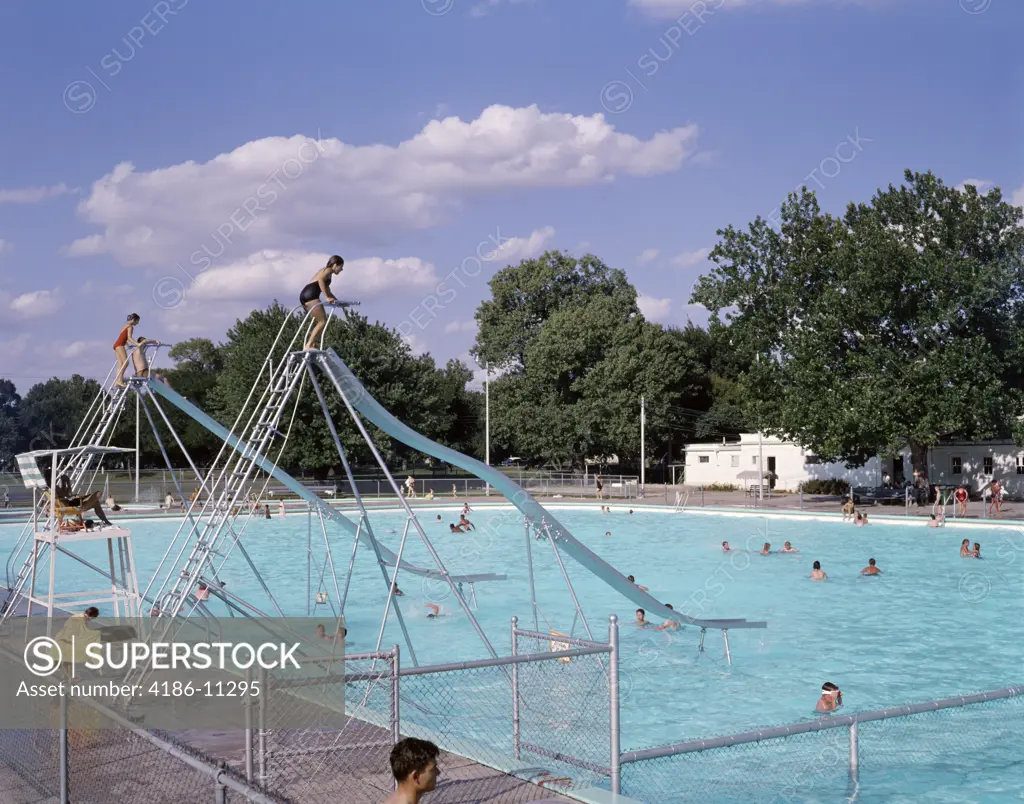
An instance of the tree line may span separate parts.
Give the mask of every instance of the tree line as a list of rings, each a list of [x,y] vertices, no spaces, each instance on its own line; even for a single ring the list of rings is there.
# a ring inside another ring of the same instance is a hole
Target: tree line
[[[471,355],[491,366],[491,462],[513,455],[552,469],[582,469],[585,459],[619,457],[619,471],[636,471],[640,457],[640,401],[646,402],[646,450],[651,470],[680,460],[685,442],[728,438],[757,429],[795,441],[823,459],[858,464],[911,447],[914,469],[927,470],[927,450],[945,438],[1024,437],[1022,379],[1024,347],[1024,211],[1004,201],[998,187],[983,195],[972,186],[952,188],[933,175],[906,172],[904,185],[879,190],[868,203],[851,203],[843,217],[822,213],[813,192],[804,188],[783,203],[777,229],[760,217],[743,227],[725,227],[689,302],[703,304],[712,314],[708,328],[664,326],[644,319],[626,274],[590,254],[579,257],[555,250],[497,271],[475,316],[479,328]],[[325,345],[335,349],[373,396],[402,422],[445,445],[482,459],[485,450],[483,393],[467,388],[473,372],[457,359],[439,366],[429,354],[414,355],[396,330],[353,313],[329,327]],[[199,338],[177,344],[169,353],[176,367],[165,372],[173,388],[230,427],[289,311],[277,302],[236,322],[221,343]],[[12,382],[0,379],[0,466],[9,465],[17,451],[66,445],[99,388],[97,382],[76,375],[35,385],[21,398]],[[323,475],[341,466],[314,394],[302,394],[281,467]],[[211,462],[221,444],[177,410],[166,411],[197,465]],[[329,406],[348,454],[356,465],[373,461],[340,400],[328,391]],[[368,428],[391,466],[418,462],[422,457],[373,428]],[[144,466],[163,466],[158,446],[144,425],[142,444]],[[134,447],[134,416],[125,416],[113,443]],[[185,463],[173,442],[166,445],[176,465]]]

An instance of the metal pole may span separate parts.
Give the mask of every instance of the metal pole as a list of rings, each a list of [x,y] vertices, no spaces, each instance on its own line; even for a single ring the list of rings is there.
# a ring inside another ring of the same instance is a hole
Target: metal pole
[[[252,670],[251,666],[246,669],[246,683],[245,712],[244,751],[246,780],[251,783],[253,779],[254,764],[253,749],[253,740],[252,687]]]
[[[489,434],[489,361],[485,361],[485,379],[484,383],[485,389],[485,463],[490,467]],[[486,483],[486,496],[490,496],[490,484]]]
[[[261,785],[265,785],[267,781],[266,704],[268,692],[267,687],[267,671],[260,666],[258,673],[259,687],[258,718],[258,757],[259,781]]]
[[[136,393],[136,435],[135,444],[136,456],[135,479],[135,502],[140,503],[140,467],[141,463],[140,442],[140,426],[141,404],[141,395]]]
[[[393,744],[397,744],[401,739],[400,732],[400,648],[398,644],[394,644],[392,650],[391,720]]]
[[[310,606],[311,592],[311,534],[312,510],[309,506],[308,513],[307,546],[307,593],[306,597],[307,603],[307,617],[311,614]]]
[[[763,438],[759,427],[759,450],[758,454],[759,468],[759,492],[758,499],[763,501],[764,474],[763,467]]]
[[[641,460],[640,471],[641,475],[640,480],[640,487],[639,496],[644,497],[645,474],[645,399],[642,395],[641,400],[641,409],[640,426],[641,432],[640,436]]]
[[[218,761],[219,772],[214,776],[215,784],[215,798],[216,804],[227,804],[228,800],[227,795],[227,788],[222,781],[222,775],[227,767],[225,761]]]
[[[513,664],[511,669],[512,677],[512,688],[513,746],[515,759],[520,759],[520,720],[518,674],[518,664]],[[517,656],[517,630],[518,618],[514,616],[511,619],[511,656]]]
[[[849,732],[850,740],[850,770],[851,778],[856,779],[859,767],[858,744],[858,723],[855,721],[850,724]]]
[[[610,661],[609,688],[610,720],[610,750],[611,792],[616,795],[621,794],[620,739],[619,704],[619,636],[616,616],[612,614],[609,618],[609,644],[611,648]]]
[[[728,633],[727,629],[722,629],[723,638],[727,660],[727,664],[731,666],[732,663],[731,658],[731,652],[728,637]]]
[[[67,696],[62,694],[60,698],[60,728],[58,734],[60,804],[69,804],[69,758],[68,753],[69,749],[68,736],[68,703]],[[56,463],[56,455],[53,459]]]
[[[539,631],[539,626],[537,614],[537,607],[533,572],[531,536],[530,531],[529,520],[525,520],[526,549],[528,561],[528,570],[531,599],[531,608],[535,627],[534,631]]]

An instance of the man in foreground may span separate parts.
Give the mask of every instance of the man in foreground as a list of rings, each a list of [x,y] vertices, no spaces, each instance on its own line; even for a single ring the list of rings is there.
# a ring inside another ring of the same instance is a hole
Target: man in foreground
[[[405,738],[397,743],[393,748],[390,755],[390,763],[396,782],[396,791],[386,799],[385,804],[418,804],[423,795],[434,790],[438,774],[437,760],[439,753],[438,747],[431,742],[415,738]]]

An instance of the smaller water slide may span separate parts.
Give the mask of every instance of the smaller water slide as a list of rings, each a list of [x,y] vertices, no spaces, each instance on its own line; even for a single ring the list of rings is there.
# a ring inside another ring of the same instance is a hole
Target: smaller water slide
[[[669,608],[633,583],[581,543],[525,490],[501,472],[477,460],[434,442],[398,421],[371,396],[332,348],[317,354],[317,363],[342,395],[347,398],[354,408],[377,427],[408,446],[470,472],[495,488],[536,526],[547,524],[557,546],[568,556],[639,607],[665,619],[709,629],[766,628],[766,622],[750,622],[744,619],[725,619],[703,620],[689,617]]]
[[[149,390],[158,394],[223,441],[227,440],[234,449],[240,452],[246,449],[244,442],[207,414],[165,384],[151,378],[148,383]],[[354,536],[357,530],[357,524],[335,509],[300,482],[276,466],[268,459],[262,457],[259,461],[260,467],[302,499],[319,510],[325,518],[337,523]],[[499,574],[473,574],[469,575],[452,575],[452,580],[458,583],[469,583],[506,580],[508,576]],[[400,565],[400,571],[423,577],[438,578],[444,577],[436,570],[424,569],[403,560]],[[386,565],[394,566],[398,556],[377,541],[377,546]],[[365,527],[359,531],[360,540],[372,548],[372,537]]]

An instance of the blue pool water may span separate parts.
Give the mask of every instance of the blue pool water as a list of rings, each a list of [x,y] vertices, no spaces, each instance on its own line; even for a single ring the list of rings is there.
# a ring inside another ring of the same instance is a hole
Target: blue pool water
[[[1015,529],[936,529],[876,523],[862,529],[841,522],[716,515],[562,509],[555,514],[584,543],[625,574],[633,574],[655,597],[692,616],[767,620],[767,630],[729,632],[734,665],[727,667],[721,634],[709,631],[699,655],[699,630],[655,631],[633,627],[634,606],[566,557],[562,557],[596,639],[606,640],[610,613],[621,621],[622,747],[630,750],[810,719],[823,681],[831,680],[842,688],[847,713],[1018,685],[1024,676],[1024,533]],[[451,573],[500,572],[509,580],[476,585],[477,618],[500,655],[509,651],[509,617],[518,615],[521,627],[532,627],[523,525],[514,511],[479,507],[469,515],[479,533],[449,534],[450,510],[425,509],[420,518]],[[445,586],[399,575],[402,601],[420,664],[486,657],[483,645]],[[287,615],[307,615],[307,517],[291,514],[287,519],[253,520],[244,541]],[[387,590],[369,549],[360,544],[347,607],[348,651],[373,650]],[[532,541],[534,569],[542,629],[573,630],[573,606],[549,543]],[[140,580],[145,586],[177,526],[169,522],[131,522]],[[221,574],[230,589],[256,602],[263,597],[240,559],[235,557]],[[397,553],[405,518],[397,511],[371,514],[377,537]],[[328,525],[336,566],[343,571],[351,550],[351,538]],[[412,531],[404,555],[419,566],[432,566],[431,557]],[[982,543],[983,561],[960,558],[957,552],[962,538]],[[800,553],[758,555],[765,540],[778,549],[789,539]],[[1016,799],[1024,784],[1011,774],[998,789]],[[808,580],[813,560],[820,560],[829,577],[824,583]],[[393,617],[385,632],[384,647],[403,642]],[[323,535],[313,522],[313,559],[323,560]],[[0,557],[10,547],[17,530],[0,527]],[[884,575],[867,579],[858,574],[873,556]],[[439,603],[445,616],[428,621],[426,602]],[[721,541],[728,540],[738,552],[722,553]],[[578,622],[573,633],[585,635]]]

